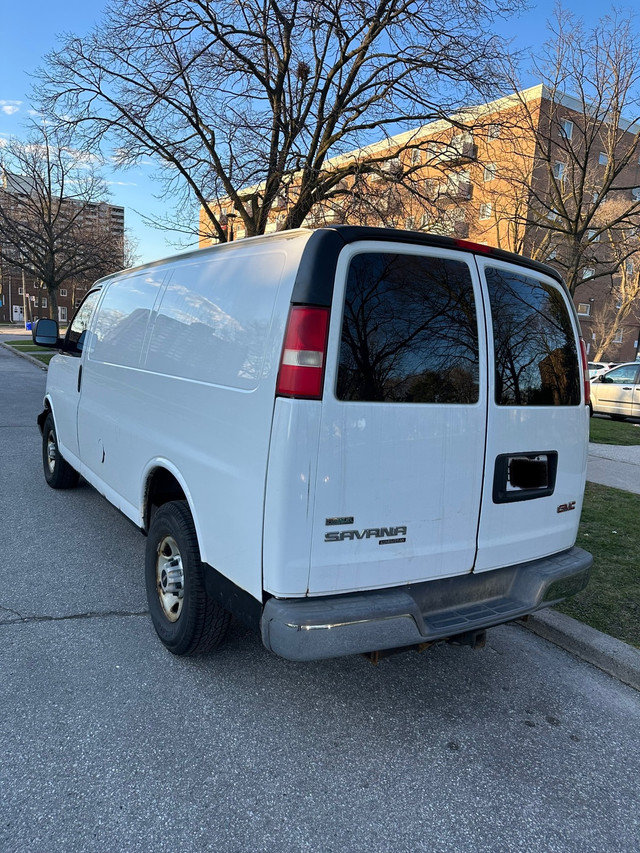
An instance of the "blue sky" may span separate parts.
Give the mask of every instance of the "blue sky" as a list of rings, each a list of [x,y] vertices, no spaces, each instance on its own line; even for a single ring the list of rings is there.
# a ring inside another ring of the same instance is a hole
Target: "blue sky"
[[[36,70],[44,55],[56,46],[56,35],[68,33],[83,35],[99,21],[105,0],[63,0],[55,4],[48,0],[8,0],[4,3],[2,37],[0,51],[0,138],[12,135],[20,136],[23,131],[22,122],[29,117],[30,74]],[[139,243],[138,250],[141,261],[149,261],[175,252],[169,237],[144,224],[137,212],[148,215],[166,210],[166,206],[156,198],[160,187],[149,178],[153,167],[148,165],[123,172],[108,174],[113,203],[125,206],[127,226]],[[537,49],[547,37],[545,23],[553,14],[554,0],[543,0],[533,5],[530,11],[500,26],[500,32],[515,39],[517,47]],[[611,8],[590,0],[565,0],[565,7],[584,17],[587,24],[591,23]],[[537,81],[527,80],[529,86]]]

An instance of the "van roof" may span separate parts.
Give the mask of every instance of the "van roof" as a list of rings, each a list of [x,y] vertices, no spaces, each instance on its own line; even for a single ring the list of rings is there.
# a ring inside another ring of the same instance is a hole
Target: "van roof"
[[[351,225],[336,225],[314,229],[300,229],[281,231],[199,249],[167,257],[131,268],[131,271],[140,271],[180,260],[188,260],[219,252],[238,251],[258,243],[283,241],[303,238],[307,241],[296,280],[292,301],[314,304],[330,304],[338,254],[345,245],[361,241],[379,241],[438,247],[488,256],[537,271],[553,278],[563,285],[562,276],[552,267],[529,258],[484,244],[435,234],[398,229]],[[319,293],[317,285],[331,278],[330,287],[322,287],[323,293]],[[110,275],[99,281],[110,279]],[[112,275],[122,275],[122,271]],[[309,288],[313,280],[314,286]]]

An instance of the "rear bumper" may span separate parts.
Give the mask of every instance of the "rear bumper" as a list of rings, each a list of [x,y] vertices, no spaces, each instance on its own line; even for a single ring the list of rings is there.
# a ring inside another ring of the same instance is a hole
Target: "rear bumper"
[[[291,660],[313,660],[422,644],[505,623],[550,605],[578,592],[586,586],[593,557],[583,550],[575,547],[557,555],[492,571],[436,580],[407,586],[317,598],[291,599],[268,599],[260,621],[263,644],[276,654]]]

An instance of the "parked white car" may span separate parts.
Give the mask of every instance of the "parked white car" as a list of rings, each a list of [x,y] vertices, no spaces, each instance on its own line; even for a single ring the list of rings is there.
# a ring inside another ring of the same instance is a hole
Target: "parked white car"
[[[80,474],[147,534],[146,581],[150,613],[160,639],[176,655],[213,648],[223,638],[231,613],[261,633],[265,647],[289,659],[309,659],[414,646],[447,638],[478,644],[486,628],[528,614],[585,587],[592,558],[575,545],[585,482],[588,424],[586,359],[571,298],[553,269],[517,256],[449,238],[371,228],[341,227],[284,232],[206,249],[110,276],[91,289],[61,341],[55,321],[38,321],[35,343],[59,345],[50,365],[42,415],[44,474],[53,489],[74,486]]]
[[[591,382],[590,397],[590,405],[591,413],[601,413],[610,415],[613,419],[623,419],[629,417],[640,417],[640,362],[628,362],[617,366],[600,374]]]

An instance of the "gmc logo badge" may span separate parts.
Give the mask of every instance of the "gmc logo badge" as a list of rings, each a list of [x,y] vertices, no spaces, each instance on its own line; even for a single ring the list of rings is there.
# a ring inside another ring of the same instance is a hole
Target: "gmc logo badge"
[[[575,510],[576,506],[576,501],[571,501],[571,502],[559,505],[557,508],[557,513],[563,513],[569,511]]]

